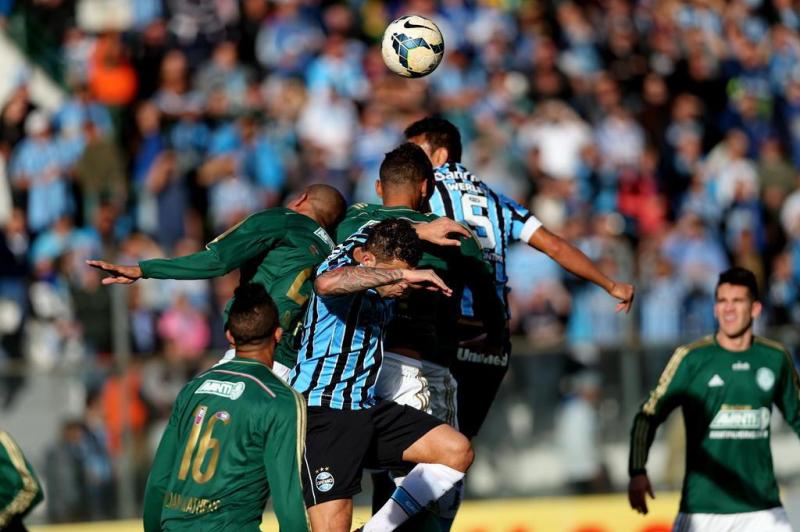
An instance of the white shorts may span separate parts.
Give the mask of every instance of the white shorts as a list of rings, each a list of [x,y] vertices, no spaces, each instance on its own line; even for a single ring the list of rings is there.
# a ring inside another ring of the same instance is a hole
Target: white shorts
[[[291,369],[277,362],[273,362],[272,370],[274,374],[282,380],[288,383],[288,379]],[[235,357],[235,349],[230,349],[225,352],[224,356],[214,365],[217,366],[223,364],[231,360]]]
[[[767,510],[732,514],[679,513],[673,528],[673,532],[792,532],[792,528],[783,506]]]
[[[457,428],[456,390],[458,385],[447,368],[426,361],[422,361],[394,353],[385,352],[381,369],[376,386],[376,396],[423,411]]]

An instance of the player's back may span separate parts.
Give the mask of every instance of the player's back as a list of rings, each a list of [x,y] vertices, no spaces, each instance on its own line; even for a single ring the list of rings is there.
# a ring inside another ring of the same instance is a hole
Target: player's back
[[[506,272],[506,258],[509,245],[515,241],[528,241],[535,230],[542,224],[522,206],[510,199],[494,191],[459,163],[448,163],[435,170],[434,190],[428,202],[432,213],[466,224],[473,231],[483,249],[484,257],[494,268],[498,296],[506,302],[506,284],[508,280]],[[465,316],[474,316],[471,297],[467,294],[462,303],[462,311]]]
[[[174,462],[162,465],[166,470],[151,472],[151,477],[166,476],[161,522],[162,530],[258,530],[265,504],[270,494],[270,484],[285,486],[287,481],[300,484],[297,462],[302,449],[305,427],[305,407],[301,397],[272,373],[265,365],[251,360],[236,358],[201,374],[186,385],[176,401],[165,439],[172,435],[172,441],[162,441],[162,446],[174,445]],[[300,525],[292,530],[305,529],[305,510],[292,518]],[[285,449],[287,441],[294,442],[294,449]],[[273,497],[287,497],[286,493],[277,492]]]

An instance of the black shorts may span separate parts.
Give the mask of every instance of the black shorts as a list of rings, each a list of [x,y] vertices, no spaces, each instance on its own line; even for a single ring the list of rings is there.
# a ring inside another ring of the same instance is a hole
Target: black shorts
[[[443,422],[423,412],[388,401],[378,400],[375,406],[361,410],[337,410],[324,407],[308,407],[306,444],[303,468],[303,484],[305,501],[308,507],[328,501],[351,498],[361,491],[361,479],[364,468],[387,469],[401,467],[405,464],[402,457],[404,451],[428,432]]]
[[[511,351],[510,341],[506,338],[502,351],[498,354],[480,353],[463,348],[459,348],[457,355],[450,365],[450,371],[457,383],[457,412],[459,431],[471,439],[477,435],[488,414],[491,406],[508,369]],[[481,332],[477,331],[474,335],[470,332],[464,332],[461,337],[474,337]]]

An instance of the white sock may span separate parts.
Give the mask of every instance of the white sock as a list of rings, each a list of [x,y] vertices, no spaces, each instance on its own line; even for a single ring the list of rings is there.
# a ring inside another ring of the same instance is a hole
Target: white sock
[[[364,526],[364,532],[388,532],[394,530],[412,516],[418,513],[428,504],[440,498],[464,478],[464,473],[440,464],[419,464],[413,468],[393,494],[391,498]]]
[[[439,523],[439,527],[442,532],[449,532],[451,528],[463,498],[464,486],[464,481],[459,481],[452,489],[434,503],[433,513],[437,516]]]

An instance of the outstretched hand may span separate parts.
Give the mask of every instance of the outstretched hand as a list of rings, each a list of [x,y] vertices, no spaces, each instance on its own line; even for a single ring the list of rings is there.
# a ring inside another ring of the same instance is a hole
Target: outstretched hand
[[[102,279],[102,285],[121,284],[132,284],[143,276],[140,266],[127,266],[119,265],[97,260],[87,260],[85,264],[98,269],[110,275]]]
[[[446,217],[441,217],[431,222],[414,224],[414,227],[420,239],[437,245],[448,246],[460,246],[460,242],[459,238],[450,235],[460,235],[464,237],[470,237],[471,233],[467,228],[451,219]]]
[[[610,295],[619,301],[615,308],[617,313],[623,311],[628,314],[632,306],[635,295],[635,288],[632,284],[615,282],[609,292]]]
[[[628,493],[629,501],[631,508],[644,515],[648,514],[647,499],[648,493],[651,499],[655,498],[648,476],[645,474],[634,475],[630,480]]]
[[[426,269],[420,270],[403,270],[403,282],[407,283],[409,287],[419,289],[426,289],[432,291],[439,291],[448,297],[452,295],[452,289],[448,287],[445,283],[433,270]]]

